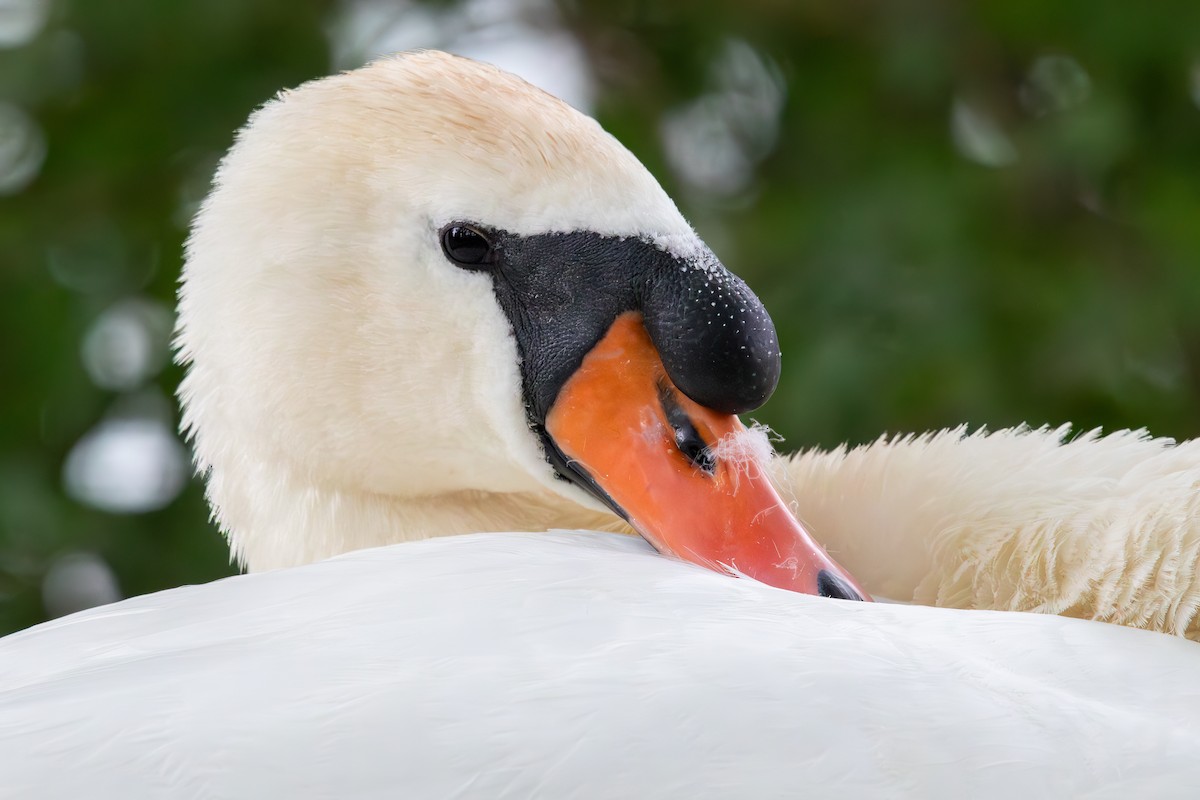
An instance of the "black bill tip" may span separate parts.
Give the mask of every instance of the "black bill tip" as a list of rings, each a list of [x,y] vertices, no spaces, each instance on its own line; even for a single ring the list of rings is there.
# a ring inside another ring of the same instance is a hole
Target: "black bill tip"
[[[863,601],[862,597],[841,577],[827,569],[823,569],[818,573],[817,586],[819,595],[825,597],[857,601]]]

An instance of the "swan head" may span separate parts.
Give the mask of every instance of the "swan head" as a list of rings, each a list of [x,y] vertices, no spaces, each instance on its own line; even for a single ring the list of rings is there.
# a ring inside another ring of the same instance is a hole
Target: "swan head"
[[[404,54],[282,93],[253,114],[223,161],[191,232],[180,292],[177,347],[188,371],[179,393],[212,508],[237,558],[252,569],[292,565],[361,547],[432,535],[622,517],[658,547],[681,557],[805,591],[852,596],[862,592],[800,528],[750,457],[727,457],[747,435],[734,415],[765,402],[779,377],[779,353],[774,329],[758,298],[709,251],[646,169],[596,122],[512,75],[476,62],[435,52]]]

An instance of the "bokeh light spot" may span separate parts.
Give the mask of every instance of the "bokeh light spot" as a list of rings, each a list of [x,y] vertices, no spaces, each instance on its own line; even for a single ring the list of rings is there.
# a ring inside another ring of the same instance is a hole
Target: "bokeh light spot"
[[[68,454],[64,468],[64,479],[67,492],[78,501],[105,511],[121,513],[141,513],[159,509],[170,503],[183,488],[187,477],[187,456],[184,448],[166,422],[154,415],[113,417],[103,420],[81,438]]]
[[[0,49],[20,47],[33,40],[43,28],[49,16],[50,8],[50,0],[0,0]]]
[[[46,142],[41,129],[35,120],[20,108],[10,103],[0,102],[0,196],[16,194],[25,189],[38,175],[44,162],[46,154]]]
[[[106,561],[94,553],[78,551],[61,556],[52,563],[42,581],[42,593],[43,603],[48,617],[55,618],[98,606],[118,601],[122,597],[115,574]]]
[[[594,107],[595,87],[588,60],[578,41],[562,25],[554,0],[465,0],[440,7],[404,2],[383,2],[379,0],[352,0],[344,3],[327,32],[331,43],[333,66],[338,69],[354,68],[380,55],[420,48],[434,48],[490,63],[519,76],[588,114]]]
[[[1064,55],[1046,55],[1038,58],[1033,62],[1026,79],[1019,91],[1019,97],[1022,104],[1028,111],[1036,116],[1068,110],[1082,104],[1091,94],[1091,80],[1088,74],[1076,60]]]
[[[985,111],[959,98],[954,101],[951,111],[951,132],[953,143],[960,154],[971,161],[993,168],[1008,166],[1017,162],[1018,154],[1013,144],[997,122]]]
[[[121,290],[143,285],[158,266],[158,251],[156,247],[135,247],[112,220],[103,219],[82,222],[76,227],[67,219],[46,248],[46,260],[51,276],[63,287],[85,294],[117,293]]]
[[[778,139],[781,114],[786,96],[786,87],[778,66],[742,40],[729,40],[711,66],[709,80],[712,90],[666,115],[659,130],[668,161],[673,170],[690,188],[714,197],[729,197],[745,191],[753,184],[755,166],[772,151]]]
[[[167,359],[172,322],[172,313],[162,304],[139,298],[132,298],[114,305],[101,314],[87,331],[82,344],[82,355],[84,366],[92,380],[99,388],[126,391],[137,388],[160,371]]]

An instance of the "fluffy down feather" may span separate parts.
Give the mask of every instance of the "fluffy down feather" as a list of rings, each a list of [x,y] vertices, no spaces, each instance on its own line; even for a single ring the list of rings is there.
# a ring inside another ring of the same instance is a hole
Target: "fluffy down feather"
[[[966,426],[918,436],[886,436],[869,445],[826,452],[811,450],[774,461],[774,476],[818,539],[872,590],[893,599],[948,607],[1032,611],[1095,619],[1200,639],[1200,492],[1200,442],[1153,438],[1143,431],[1123,431],[1103,436],[1095,430],[1073,438],[1066,427],[967,432]]]

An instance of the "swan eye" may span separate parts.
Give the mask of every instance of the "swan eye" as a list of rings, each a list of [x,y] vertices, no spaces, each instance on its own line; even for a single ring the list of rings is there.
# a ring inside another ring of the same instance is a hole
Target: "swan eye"
[[[452,223],[442,230],[442,247],[447,257],[458,265],[470,268],[488,267],[494,260],[494,249],[487,237],[477,229],[463,224]]]

